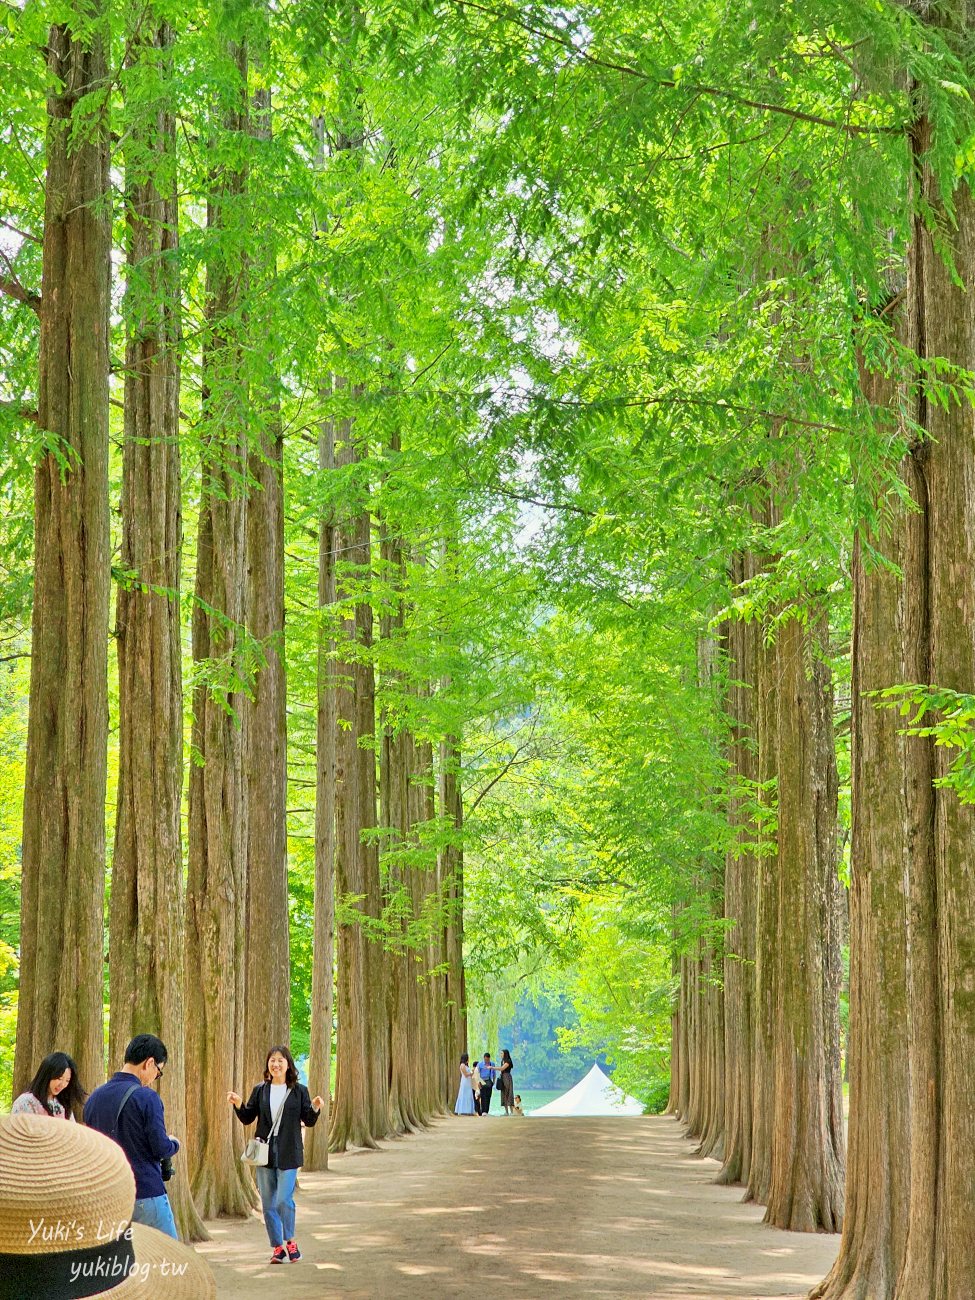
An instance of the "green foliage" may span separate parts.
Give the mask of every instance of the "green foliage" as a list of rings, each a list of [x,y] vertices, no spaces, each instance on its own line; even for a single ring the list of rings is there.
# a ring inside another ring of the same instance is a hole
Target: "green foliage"
[[[895,709],[908,721],[902,734],[933,738],[936,747],[957,751],[951,759],[947,772],[935,780],[936,785],[954,790],[961,802],[967,804],[975,804],[975,695],[932,686],[914,685],[898,685],[870,693],[880,707]]]
[[[664,1074],[651,1081],[641,1094],[641,1098],[645,1101],[646,1105],[645,1114],[658,1115],[666,1112],[669,1104],[671,1085],[670,1074]]]
[[[202,492],[255,492],[237,435],[256,445],[279,416],[284,455],[293,1039],[304,1043],[309,1028],[319,652],[357,602],[372,607],[375,639],[325,653],[375,665],[381,725],[432,747],[457,739],[466,816],[460,837],[435,813],[405,843],[377,828],[387,906],[372,928],[377,942],[419,951],[448,919],[441,892],[413,919],[392,882],[403,865],[434,875],[445,844],[463,845],[468,973],[474,1032],[491,1041],[510,1026],[532,1066],[606,1052],[628,1090],[652,1099],[666,1063],[672,955],[724,940],[716,887],[726,852],[765,850],[775,826],[773,791],[728,782],[720,620],[761,620],[770,637],[785,620],[828,612],[836,682],[842,825],[848,828],[849,563],[854,527],[881,563],[885,520],[906,505],[896,466],[909,437],[912,395],[943,404],[972,401],[973,377],[935,357],[919,367],[890,327],[912,220],[905,134],[922,115],[945,214],[921,211],[950,260],[952,190],[975,175],[970,56],[950,31],[896,0],[707,0],[678,10],[660,0],[616,0],[561,9],[527,0],[490,6],[429,3],[158,4],[151,13],[173,31],[167,52],[132,38],[130,13],[118,13],[109,44],[116,243],[124,244],[129,185],[150,175],[179,193],[179,246],[162,259],[178,278],[181,307],[184,681],[202,683],[227,710],[262,670],[267,649],[218,611],[235,653],[191,666],[192,581]],[[36,426],[38,317],[22,300],[41,291],[47,21],[81,9],[6,5],[0,18],[0,274],[19,291],[0,297],[0,1060],[16,975],[19,831],[28,680],[30,638],[33,461],[49,438]],[[975,799],[972,697],[924,686],[887,692],[915,729],[955,753],[944,783]],[[319,526],[366,507],[374,523],[371,564],[340,563],[341,601],[321,609],[318,591]],[[158,304],[159,282],[147,266],[120,273],[112,325],[113,400],[123,401],[125,331]],[[860,363],[889,375],[910,372],[898,427],[860,395]],[[160,164],[139,134],[163,98],[177,123],[176,149]],[[365,453],[355,465],[321,470],[318,440],[327,426]],[[258,90],[271,93],[271,130],[237,130],[230,119]],[[744,589],[729,591],[728,559],[743,550],[768,559]],[[729,798],[749,815],[755,836],[733,840],[725,820]],[[218,278],[235,286],[218,328],[205,308]],[[113,406],[112,496],[117,507],[123,419]],[[245,39],[252,55],[245,79],[230,45]],[[144,591],[138,575],[115,570],[118,585]]]

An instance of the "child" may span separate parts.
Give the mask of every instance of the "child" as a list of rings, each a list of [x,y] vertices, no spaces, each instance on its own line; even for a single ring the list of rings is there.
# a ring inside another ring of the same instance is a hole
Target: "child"
[[[476,1062],[471,1074],[471,1082],[474,1095],[475,1110],[475,1114],[480,1115],[481,1113],[480,1096],[482,1084],[482,1079]]]
[[[513,1113],[515,1115],[524,1117],[524,1111],[523,1109],[520,1095],[515,1095]]]

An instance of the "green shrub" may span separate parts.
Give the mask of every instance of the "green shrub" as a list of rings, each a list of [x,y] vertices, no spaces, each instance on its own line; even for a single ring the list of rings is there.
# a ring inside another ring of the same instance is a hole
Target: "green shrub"
[[[645,1093],[646,1103],[644,1113],[651,1115],[663,1114],[667,1109],[670,1093],[670,1075],[662,1075],[651,1082]]]

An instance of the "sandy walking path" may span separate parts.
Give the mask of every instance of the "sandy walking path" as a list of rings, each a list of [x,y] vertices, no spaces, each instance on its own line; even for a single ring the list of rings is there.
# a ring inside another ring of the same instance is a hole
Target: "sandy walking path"
[[[442,1120],[424,1134],[386,1143],[380,1152],[352,1152],[333,1157],[329,1174],[304,1176],[298,1198],[297,1235],[305,1257],[295,1265],[271,1266],[262,1220],[210,1222],[213,1240],[200,1248],[216,1271],[219,1296],[234,1300],[269,1296],[271,1287],[290,1297],[437,1298],[503,1285],[506,1293],[528,1298],[641,1296],[664,1300],[704,1300],[800,1297],[830,1269],[839,1238],[784,1233],[762,1226],[762,1208],[741,1205],[741,1189],[713,1186],[716,1162],[696,1159],[673,1118],[535,1120],[498,1117]]]

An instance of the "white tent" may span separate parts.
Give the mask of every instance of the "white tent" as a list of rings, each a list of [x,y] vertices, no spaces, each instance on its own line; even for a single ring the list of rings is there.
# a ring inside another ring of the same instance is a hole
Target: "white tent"
[[[598,1064],[594,1064],[589,1073],[578,1083],[562,1096],[530,1113],[528,1117],[638,1116],[643,1114],[644,1106],[640,1101],[626,1094],[611,1081]]]

